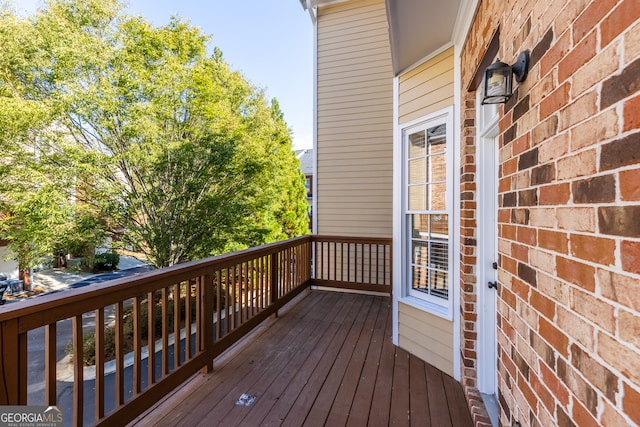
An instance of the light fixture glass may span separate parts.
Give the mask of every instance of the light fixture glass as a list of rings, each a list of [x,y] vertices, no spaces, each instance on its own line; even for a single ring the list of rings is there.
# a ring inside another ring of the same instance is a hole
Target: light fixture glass
[[[516,82],[523,82],[526,78],[528,72],[529,58],[529,52],[525,51],[520,53],[516,62],[512,67],[498,60],[485,69],[484,84],[483,86],[484,92],[482,104],[493,104],[506,103],[512,95],[512,76],[515,76]]]
[[[510,97],[512,93],[512,70],[510,66],[498,60],[487,68],[485,72],[484,85],[484,94],[482,104],[492,104],[505,103]]]

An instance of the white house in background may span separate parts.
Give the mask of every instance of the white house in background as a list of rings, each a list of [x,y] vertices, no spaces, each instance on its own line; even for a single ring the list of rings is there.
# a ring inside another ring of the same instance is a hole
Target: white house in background
[[[8,241],[0,240],[0,275],[5,276],[10,279],[18,279],[19,273],[18,264],[10,249],[9,249],[7,245]]]
[[[313,205],[314,172],[313,149],[304,149],[302,150],[296,150],[296,156],[300,163],[300,168],[305,177],[305,186],[307,193],[306,197],[311,209],[309,213],[309,227],[312,232],[313,230]]]

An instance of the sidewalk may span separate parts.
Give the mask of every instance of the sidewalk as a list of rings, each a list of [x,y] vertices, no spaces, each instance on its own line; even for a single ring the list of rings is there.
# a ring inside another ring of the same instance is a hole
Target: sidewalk
[[[105,274],[111,274],[111,272],[96,274],[70,271],[65,269],[46,269],[33,274],[32,290],[39,288],[45,293],[65,289],[76,283],[87,279]],[[131,256],[121,256],[117,271],[128,270],[148,265],[146,263]]]

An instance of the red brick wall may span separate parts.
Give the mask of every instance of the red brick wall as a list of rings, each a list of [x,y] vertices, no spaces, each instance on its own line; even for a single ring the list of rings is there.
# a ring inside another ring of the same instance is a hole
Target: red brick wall
[[[498,369],[500,418],[503,425],[543,426],[640,425],[640,0],[484,0],[479,7],[462,55],[462,89],[468,88],[495,30],[500,27],[500,59],[513,64],[520,50],[531,50],[531,66],[527,80],[519,85],[513,98],[501,108],[500,132],[499,225]],[[474,93],[463,91],[461,198],[462,206],[462,310],[465,321],[475,314],[475,196]],[[463,383],[472,390],[475,385],[475,332],[473,322],[462,321]]]
[[[466,92],[463,102],[463,122],[467,125],[463,130],[461,138],[461,186],[460,190],[461,216],[460,242],[461,248],[460,270],[461,286],[461,307],[462,319],[460,323],[462,384],[466,391],[468,399],[474,418],[489,422],[484,409],[481,398],[477,390],[477,331],[476,327],[477,315],[477,280],[475,269],[477,258],[476,181],[476,152],[474,123],[476,114],[475,105],[475,94]]]

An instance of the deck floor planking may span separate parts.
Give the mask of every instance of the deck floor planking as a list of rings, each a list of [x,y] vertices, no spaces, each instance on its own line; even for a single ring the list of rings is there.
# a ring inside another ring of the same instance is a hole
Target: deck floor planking
[[[377,425],[471,426],[472,422],[460,383],[391,343],[391,316],[390,301],[388,297],[313,291],[299,297],[283,308],[278,319],[268,319],[269,327],[262,327],[215,360],[213,373],[196,375],[182,387],[136,421],[138,425],[222,425],[265,426],[282,425],[373,426]],[[234,404],[242,393],[256,395],[256,401],[249,407]]]

